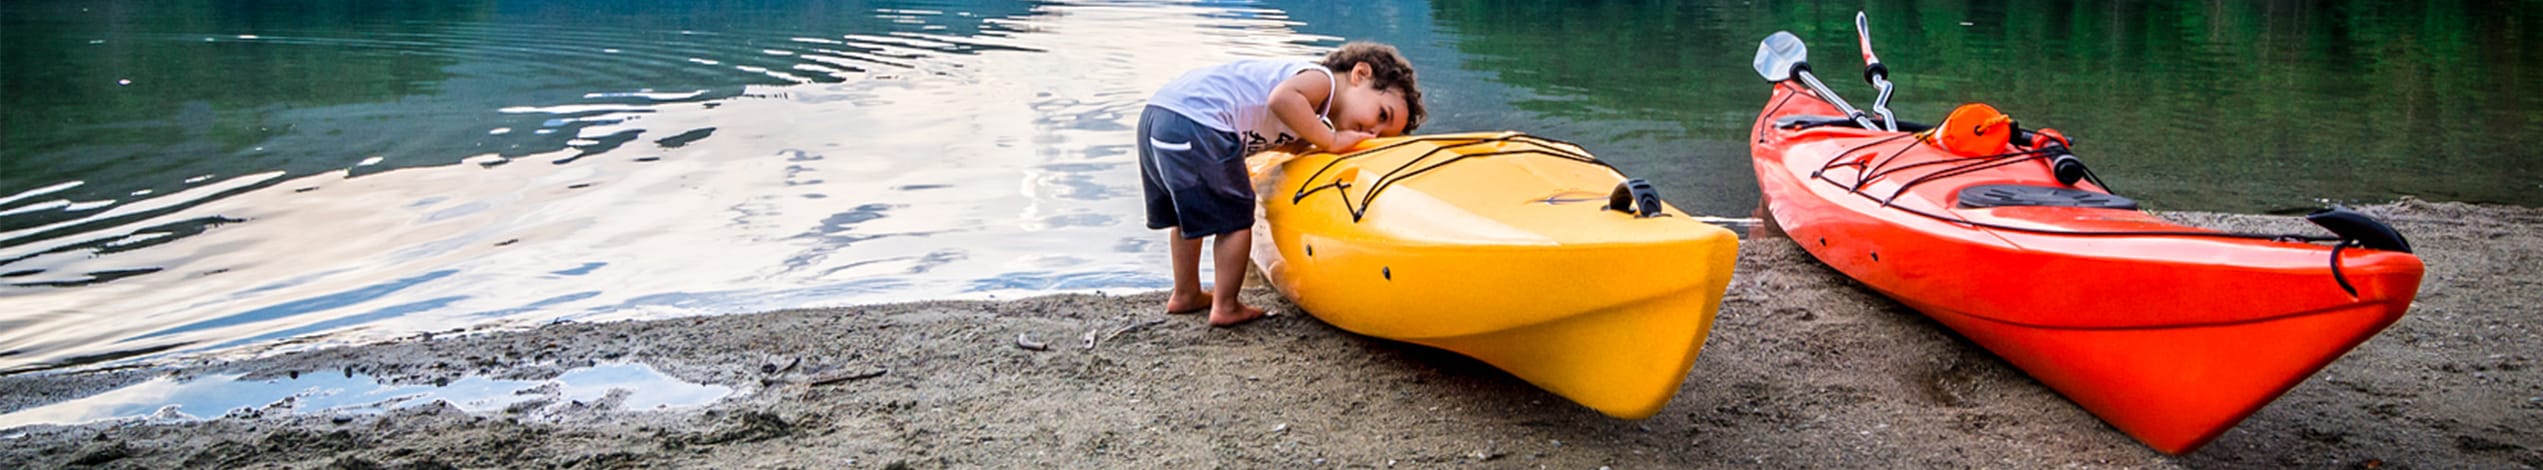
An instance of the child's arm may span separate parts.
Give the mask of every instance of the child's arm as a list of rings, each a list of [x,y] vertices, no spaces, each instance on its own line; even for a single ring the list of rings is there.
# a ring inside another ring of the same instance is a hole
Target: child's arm
[[[1347,149],[1375,135],[1366,132],[1332,129],[1322,122],[1314,108],[1317,104],[1326,103],[1330,95],[1335,92],[1332,79],[1320,73],[1302,73],[1293,76],[1276,86],[1271,94],[1270,109],[1275,118],[1300,135],[1301,139],[1318,148],[1328,151],[1338,151]]]

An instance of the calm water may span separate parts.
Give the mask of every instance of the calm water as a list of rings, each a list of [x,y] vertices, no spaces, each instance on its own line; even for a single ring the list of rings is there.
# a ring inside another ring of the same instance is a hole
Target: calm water
[[[1163,235],[1142,229],[1130,127],[1153,88],[1188,68],[1242,57],[1311,57],[1349,37],[1395,42],[1420,66],[1438,131],[1516,129],[1582,143],[1695,213],[1745,216],[1757,198],[1741,137],[1768,91],[1748,67],[1758,38],[1788,28],[1812,43],[1822,74],[1857,103],[1869,101],[1852,47],[1852,12],[1871,9],[1877,44],[1901,87],[1893,107],[1905,117],[1932,121],[1958,102],[1989,101],[2030,125],[2062,128],[2113,186],[2158,208],[2259,212],[2401,197],[2543,205],[2543,156],[2524,145],[2543,132],[2543,11],[2531,2],[2109,2],[1691,2],[1281,1],[1255,2],[377,1],[30,1],[0,7],[0,371],[249,347],[286,348],[470,326],[673,316],[934,298],[980,298],[1064,291],[1157,289],[1166,285]]]

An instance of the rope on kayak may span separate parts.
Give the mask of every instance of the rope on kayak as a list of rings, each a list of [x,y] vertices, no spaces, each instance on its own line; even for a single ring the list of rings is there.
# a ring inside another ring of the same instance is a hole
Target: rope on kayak
[[[1901,134],[1849,149],[1819,171],[1813,173],[1813,177],[1888,208],[1940,221],[1989,229],[2049,235],[2106,237],[2153,236],[2203,237],[2308,242],[2341,241],[2345,238],[2295,234],[2267,234],[2208,231],[2083,231],[2029,227],[1982,222],[1955,216],[1944,215],[1894,204],[1895,200],[1914,185],[2044,157],[2047,153],[2040,150],[2032,150],[1976,157],[1967,157],[1918,163],[1896,168],[1882,168],[1877,164],[1866,167],[1862,177],[1852,184],[1824,175],[1825,170],[1868,165],[1865,161],[1834,163],[1844,160],[1846,155],[1913,135]],[[1889,197],[1877,196],[1861,191],[1871,180],[1892,175],[1902,170],[1938,163],[1963,163],[1917,177],[1901,184]],[[1911,142],[1900,148],[1900,153],[1912,148],[1918,142]]]
[[[1824,179],[1826,170],[1851,167],[1859,167],[1854,183],[1847,185],[1849,193],[1858,193],[1872,182],[1907,170],[1937,165],[1958,164],[1962,165],[1924,174],[1909,180],[1894,190],[1891,196],[1883,200],[1883,206],[1889,206],[1909,188],[1938,179],[1967,174],[2021,162],[2045,158],[2057,154],[2056,149],[2037,149],[1973,157],[1958,157],[1913,163],[1892,167],[1898,158],[1918,144],[1932,141],[1925,133],[1913,133],[1884,138],[1848,149],[1812,175]],[[1884,157],[1849,161],[1842,157],[1867,148],[1910,136],[1914,136],[1914,142],[1904,146]]]
[[[2017,163],[2042,159],[2047,154],[2039,153],[2019,153],[2015,154],[2006,154],[2006,158],[1956,167],[1919,176],[1901,184],[1890,197],[1883,200],[1883,206],[1892,205],[1896,198],[1905,193],[1907,189],[1924,183],[1954,176],[1958,176]]]
[[[1799,95],[1796,93],[1785,93],[1783,99],[1777,101],[1775,105],[1768,108],[1766,112],[1760,116],[1774,116],[1776,111],[1780,110],[1783,106]],[[1757,131],[1754,139],[1759,143],[1764,143],[1766,140],[1766,132],[1774,126],[1757,126]]]
[[[2017,226],[1976,221],[1961,217],[1944,215],[1894,204],[1895,200],[1915,185],[2055,155],[2055,149],[2037,149],[1976,157],[1964,157],[1915,163],[1893,168],[1884,168],[1901,154],[1924,140],[1921,136],[1887,158],[1846,161],[1846,155],[1916,134],[1903,134],[1850,148],[1812,175],[1815,179],[1846,189],[1847,193],[1878,202],[1880,206],[1939,221],[1986,229],[2059,236],[2106,237],[2192,237],[2246,239],[2304,243],[2333,242],[2329,256],[2330,274],[2341,289],[2354,299],[2358,297],[2357,289],[2347,280],[2341,268],[2340,255],[2347,248],[2364,244],[2362,240],[2350,237],[2295,234],[2274,234],[2208,231],[2083,231]],[[1887,198],[1861,192],[1870,182],[1908,169],[1951,163],[1960,165],[1920,175],[1900,184]],[[1859,166],[1856,181],[1850,184],[1825,175],[1826,170]],[[2107,186],[2087,169],[2086,177],[2106,190]]]
[[[1543,155],[1605,167],[1622,177],[1623,173],[1611,165],[1586,154],[1557,147],[1551,144],[1580,148],[1576,143],[1524,134],[1514,133],[1500,136],[1483,138],[1442,136],[1412,138],[1365,150],[1339,155],[1306,178],[1293,197],[1293,204],[1316,192],[1331,189],[1339,193],[1349,186],[1347,182],[1337,180],[1321,185],[1312,185],[1314,181],[1343,161],[1417,143],[1443,141],[1459,141],[1455,144],[1436,146],[1381,175],[1355,205],[1346,193],[1339,198],[1355,223],[1361,219],[1378,194],[1395,183],[1446,165],[1470,158],[1522,155]],[[1437,154],[1455,149],[1506,142],[1528,143],[1533,148],[1475,153],[1465,153],[1415,169],[1417,165]]]
[[[1861,144],[1839,153],[1840,158],[1834,159],[1811,175],[1818,178],[1825,171],[1839,168],[1856,167],[1863,168],[1857,175],[1856,182],[1849,185],[1849,192],[1858,192],[1871,182],[1900,171],[1929,166],[1957,163],[1981,164],[2011,157],[2022,157],[2018,161],[2034,159],[2053,159],[2074,154],[2062,145],[2033,148],[2029,150],[1974,157],[1959,157],[1921,162],[1893,168],[1888,166],[1914,146],[1903,146],[1888,156],[1875,159],[1858,159],[1850,161],[1841,157],[1875,146],[1895,141],[1902,138],[1914,137],[1917,143],[1933,142],[1928,133],[1917,131],[1892,136]],[[2116,195],[2116,191],[2087,166],[2075,165],[2082,172],[2082,179],[2092,183],[2104,192]],[[1944,171],[1950,174],[1928,174],[1929,177],[1949,177],[2007,165],[2014,162],[2003,162],[1976,168],[1956,167]],[[1931,129],[1931,125],[1901,121],[1897,124],[1903,129]],[[2015,127],[2016,136],[2031,136],[2032,132]],[[2015,139],[2015,145],[2020,148],[2029,137]],[[1925,181],[1921,177],[1907,184],[1908,187]],[[1846,121],[1823,125],[1847,125]],[[1801,125],[1794,128],[1805,128],[1816,125]],[[1794,95],[1786,95],[1788,101]],[[1765,141],[1761,133],[1760,142]],[[1898,192],[1903,193],[1906,185]]]
[[[2372,236],[2354,234],[2318,220],[2317,224],[2331,229],[2337,236],[2250,233],[2211,231],[2113,231],[2095,232],[2016,226],[1975,221],[1960,217],[1944,215],[1894,204],[1897,198],[1916,185],[2026,161],[2072,155],[2063,145],[2044,146],[2027,150],[1975,157],[1957,157],[1909,164],[1893,168],[1888,166],[1918,144],[1929,141],[1923,132],[1913,132],[1877,139],[1846,149],[1809,176],[1842,188],[1848,193],[1879,202],[1880,206],[1939,221],[1985,229],[2058,236],[2107,237],[2191,237],[2245,239],[2309,243],[2332,242],[2328,263],[2331,276],[2342,290],[2354,299],[2359,293],[2347,279],[2340,263],[2341,253],[2348,248],[2369,246]],[[1861,192],[1871,182],[1911,169],[1948,164],[1958,165],[1918,176],[1901,184],[1886,198]],[[1912,136],[1916,139],[1884,158],[1847,159],[1848,155]],[[1825,175],[1828,170],[1854,167],[1857,171],[1855,182],[1847,183]],[[2112,193],[2111,187],[2087,166],[2082,169],[2082,179],[2090,182],[2106,193]],[[1785,99],[1776,103],[1765,115],[1771,115],[1798,94],[1786,94]],[[2376,247],[2409,252],[2407,245],[2396,241],[2397,247]],[[1930,128],[1920,124],[1900,122],[1901,128]],[[1756,140],[1764,144],[1766,136],[1762,127]],[[2016,127],[2017,138],[2029,133]],[[2018,146],[2032,139],[2015,139]],[[1843,126],[1851,123],[1829,123]]]

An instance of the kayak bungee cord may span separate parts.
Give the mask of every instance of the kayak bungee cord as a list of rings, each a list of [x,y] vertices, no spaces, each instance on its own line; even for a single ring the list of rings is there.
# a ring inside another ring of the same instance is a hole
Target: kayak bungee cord
[[[1902,146],[1900,150],[1887,157],[1876,160],[1868,166],[1862,160],[1840,163],[1833,160],[1813,175],[1818,176],[1831,169],[1850,167],[1865,167],[1858,172],[1855,183],[1849,187],[1849,192],[1859,192],[1871,182],[1901,171],[1929,166],[1956,163],[1969,163],[1962,166],[1950,168],[1913,179],[1894,190],[1891,197],[1882,202],[1886,207],[1908,188],[1935,178],[1954,176],[2042,157],[2049,154],[2048,150],[2034,150],[1973,157],[1960,157],[1909,164],[1890,169],[1889,164],[1914,146]],[[1922,134],[1909,134],[1917,136],[1916,142],[1921,144],[1930,140]],[[1869,146],[1896,140],[1898,136],[1864,145]],[[1849,154],[1864,147],[1859,146],[1838,155]],[[2002,160],[2010,157],[2023,157],[2010,160]]]
[[[1518,141],[1523,140],[1541,147],[1545,147],[1544,143],[1552,143],[1577,148],[1581,146],[1565,141],[1518,133],[1511,133],[1503,136],[1483,138],[1448,136],[1418,137],[1405,139],[1385,145],[1339,155],[1305,178],[1310,182],[1330,170],[1341,161],[1360,157],[1417,143],[1441,141],[1461,141],[1462,143],[1444,146],[1425,154],[1425,156],[1445,149],[1492,143]],[[1565,151],[1553,155],[1609,167],[1612,171],[1613,167],[1586,155]],[[1303,185],[1298,193],[1293,199],[1293,203],[1312,191]],[[1311,188],[1319,191],[1324,187]]]
[[[1461,137],[1424,137],[1408,139],[1386,145],[1337,156],[1307,177],[1293,197],[1293,204],[1318,191],[1333,189],[1338,193],[1346,211],[1351,214],[1354,222],[1360,221],[1376,196],[1394,183],[1467,158],[1518,155],[1544,155],[1604,167],[1622,177],[1623,173],[1611,165],[1582,153],[1556,148],[1551,143],[1578,149],[1578,144],[1525,134],[1512,133],[1507,135],[1485,138]],[[1355,206],[1347,194],[1340,193],[1350,184],[1339,179],[1322,185],[1308,186],[1343,160],[1356,158],[1416,143],[1435,141],[1461,141],[1455,144],[1437,146],[1384,173],[1374,182]],[[1463,154],[1416,169],[1411,168],[1436,154],[1454,149],[1506,142],[1524,143],[1534,147],[1526,149]]]
[[[1768,107],[1766,111],[1763,115],[1768,116],[1772,116],[1784,106],[1795,98],[1800,95],[1796,93],[1787,93],[1781,100],[1777,100],[1773,106]],[[1761,127],[1757,132],[1754,138],[1756,142],[1761,144],[1766,142],[1767,130],[1772,127]]]
[[[1883,200],[1883,206],[1891,205],[1897,197],[1913,186],[1943,178],[1957,176],[2043,158],[2046,153],[2036,152],[2024,152],[2018,153],[2002,154],[1993,160],[1974,163],[1926,174],[1909,180],[1898,187],[1889,198]]]
[[[2333,242],[2328,261],[2331,276],[2342,290],[2354,298],[2359,294],[2342,271],[2339,255],[2348,247],[2364,245],[2364,240],[2349,237],[2294,234],[2274,234],[2210,231],[2079,231],[2016,226],[1975,221],[1960,217],[1943,215],[1894,204],[1895,200],[1915,185],[2051,156],[2054,149],[2038,149],[1975,157],[1965,157],[1916,163],[1888,169],[1886,165],[1927,139],[1920,134],[1903,134],[1877,140],[1848,149],[1810,175],[1815,179],[1846,189],[1847,193],[1878,202],[1880,206],[1935,220],[1981,228],[2048,235],[2104,237],[2128,237],[2151,236],[2257,239],[2286,242]],[[1921,175],[1900,184],[1887,198],[1861,192],[1870,182],[1909,169],[1944,163],[1962,164]],[[1917,137],[1888,157],[1871,164],[1872,159],[1846,160],[1852,153],[1910,136]],[[1850,185],[1824,174],[1828,170],[1859,166],[1856,182]],[[2087,174],[2096,186],[2106,187],[2086,169]]]
[[[1859,159],[1852,161],[1841,159],[1832,160],[1811,176],[1817,177],[1822,172],[1837,168],[1870,166],[1870,171],[1859,176],[1849,191],[1858,191],[1871,181],[1895,171],[1954,162],[1986,160],[2018,155],[2025,155],[2050,159],[2074,155],[2061,144],[2052,146],[2044,146],[2017,152],[1975,157],[1962,157],[1911,164],[1894,169],[1886,169],[1889,162],[1899,157],[1913,146],[1903,147],[1897,152],[1874,163]],[[1875,146],[1912,136],[1920,143],[1934,142],[1925,130],[1933,129],[1932,125],[1897,120],[1896,125],[1911,132],[1876,140],[1847,149],[1838,155],[1848,155],[1868,147]],[[1803,119],[1788,124],[1780,121],[1773,128],[1797,130],[1823,126],[1854,127],[1840,118],[1830,119]],[[2073,167],[2081,172],[2080,180],[2091,182],[2105,192],[2115,195],[2116,191],[2087,166],[2078,164]],[[2013,131],[2017,137],[2015,145],[2038,138],[2040,134],[2016,127]],[[1767,110],[1770,115],[1799,94],[1788,94]],[[1765,129],[1759,129],[1758,143],[1765,143]],[[1813,116],[1791,116],[1783,119],[1808,118]]]
[[[1872,178],[1891,176],[1906,166],[1876,175],[1868,174],[1852,186],[1824,174],[1824,170],[1865,164],[1861,162],[1832,164],[1813,174],[1814,178],[1841,188],[1847,188],[1847,192],[1880,203],[1884,207],[1941,221],[1985,228],[2037,234],[2108,237],[2129,236],[2161,236],[2206,237],[2312,242],[2339,241],[2346,238],[2296,234],[2267,234],[2212,231],[2082,231],[2028,227],[1982,222],[1955,216],[1943,215],[1891,203],[1911,185],[2038,158],[2040,151],[2036,150],[1944,161],[1980,160],[1922,175],[1903,184],[1886,198],[1859,191]],[[1915,135],[1901,134],[1859,146],[1838,154],[1834,161],[1844,160],[1847,155],[1870,147]],[[1919,143],[1920,139],[1901,147],[1901,153]]]

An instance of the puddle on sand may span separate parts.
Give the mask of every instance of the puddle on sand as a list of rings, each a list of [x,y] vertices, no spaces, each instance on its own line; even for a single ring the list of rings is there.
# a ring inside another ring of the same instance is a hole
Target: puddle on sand
[[[621,389],[627,393],[616,409],[631,410],[692,407],[711,403],[733,393],[731,387],[683,382],[642,363],[626,363],[575,369],[548,380],[499,380],[473,376],[438,386],[429,384],[391,385],[364,374],[303,373],[298,378],[242,381],[237,374],[181,380],[162,377],[96,395],[0,415],[0,429],[39,424],[73,424],[116,419],[184,420],[218,417],[242,410],[270,413],[373,413],[441,401],[471,413],[495,411],[526,403],[545,401],[540,407],[573,402],[594,403]]]

